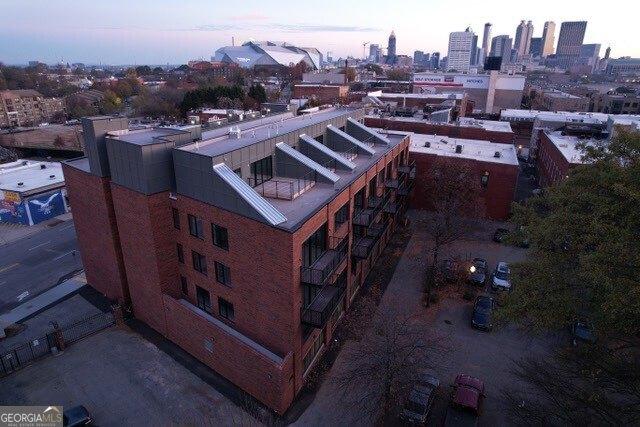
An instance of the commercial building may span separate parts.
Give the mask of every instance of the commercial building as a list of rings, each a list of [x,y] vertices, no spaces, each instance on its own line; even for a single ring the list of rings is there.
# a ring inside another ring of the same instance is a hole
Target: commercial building
[[[53,98],[46,98],[36,90],[26,89],[28,90],[8,90],[0,91],[0,128],[8,127],[29,126],[37,125],[50,119],[56,114],[64,111],[63,99]]]
[[[482,43],[483,56],[486,58],[490,54],[491,34],[492,24],[490,23],[485,23],[484,28]]]
[[[600,58],[600,54],[601,44],[583,44],[581,47],[580,54],[576,65],[583,67],[588,74],[594,72],[599,63]]]
[[[409,149],[409,159],[415,163],[417,171],[415,188],[411,202],[413,208],[424,209],[430,209],[430,202],[425,195],[425,183],[431,182],[432,166],[436,158],[443,156],[461,163],[468,167],[472,173],[472,179],[477,180],[481,192],[477,195],[479,204],[484,207],[484,215],[488,218],[496,220],[506,220],[510,213],[511,205],[514,199],[519,171],[519,165],[515,148],[512,144],[502,144],[486,141],[454,138],[435,135],[411,134],[411,141]]]
[[[493,38],[491,43],[491,47],[490,56],[498,57],[502,58],[502,64],[505,65],[511,62],[512,43],[512,39],[507,35],[500,35]]]
[[[533,28],[532,21],[525,22],[523,19],[516,29],[516,33],[514,41],[514,48],[517,53],[517,58],[519,59],[529,54],[530,49],[531,39],[533,35]]]
[[[394,93],[388,92],[376,91],[368,93],[368,98],[376,100],[383,104],[394,104],[395,110],[402,109],[413,115],[414,110],[430,112],[448,109],[450,109],[454,118],[462,117],[472,112],[472,105],[468,101],[468,96],[464,93]]]
[[[556,26],[554,21],[547,21],[544,25],[543,33],[542,38],[542,57],[546,57],[554,53],[555,39],[555,30]]]
[[[465,117],[460,118],[452,123],[435,123],[428,120],[409,117],[382,117],[374,115],[367,115],[364,119],[364,124],[369,127],[422,134],[444,136],[455,138],[486,141],[497,143],[510,144],[514,144],[515,140],[515,135],[508,122],[499,121],[481,120]]]
[[[636,93],[630,93],[626,94],[607,92],[609,93],[594,93],[591,97],[590,111],[612,114],[631,114],[635,115],[640,114],[640,94]]]
[[[332,338],[332,332],[385,245],[404,211],[415,171],[408,163],[408,135],[381,135],[358,122],[365,112],[359,109],[329,109],[321,112],[261,125],[199,142],[187,131],[160,128],[129,132],[126,120],[102,117],[83,120],[88,157],[64,164],[71,202],[78,207],[74,218],[88,282],[109,297],[131,304],[135,316],[278,413],[284,413],[304,384],[307,375]]]
[[[333,84],[326,85],[324,84],[296,84],[293,88],[293,98],[315,99],[322,103],[333,103],[345,100],[349,92],[349,85]]]
[[[586,21],[577,21],[573,22],[563,22],[561,25],[556,52],[557,65],[562,68],[568,69],[576,64],[580,55],[586,31],[587,23]]]
[[[259,41],[261,42],[249,41],[240,46],[228,46],[217,49],[212,59],[212,62],[227,64],[235,64],[240,67],[247,69],[259,68],[272,69],[279,69],[304,62],[311,69],[320,69],[322,62],[322,54],[315,48],[298,47],[287,43],[268,41]]]
[[[61,163],[25,160],[18,160],[10,163],[0,164],[0,223],[12,223],[26,225],[33,225],[67,212],[69,208],[66,198],[65,183]]]
[[[553,89],[542,90],[538,89],[530,89],[531,104],[532,108],[539,110],[554,111],[581,112],[585,112],[589,111],[589,99],[586,97],[573,95],[568,93]]]
[[[386,62],[387,64],[392,65],[396,64],[397,60],[396,43],[396,37],[394,31],[392,31],[388,39],[387,55]]]
[[[431,72],[415,73],[413,77],[414,93],[449,93],[454,92],[467,94],[469,100],[473,101],[475,110],[488,113],[496,113],[503,109],[520,108],[525,81],[525,76],[517,75],[503,74],[496,71],[492,71],[487,74],[478,74],[474,75],[454,73],[435,73]]]
[[[477,37],[469,27],[464,31],[450,33],[449,40],[447,60],[447,70],[454,70],[457,72],[468,72],[473,64],[474,66],[477,47]]]
[[[563,131],[543,131],[540,135],[540,140],[537,158],[537,164],[539,175],[539,182],[541,186],[550,186],[566,178],[571,168],[584,163],[584,151],[582,146],[594,143],[597,140],[568,134]]]
[[[382,51],[379,44],[371,44],[369,50],[369,61],[375,63],[380,63],[381,61],[382,55]]]
[[[640,58],[622,58],[618,59],[609,59],[605,69],[605,73],[611,75],[640,75]]]

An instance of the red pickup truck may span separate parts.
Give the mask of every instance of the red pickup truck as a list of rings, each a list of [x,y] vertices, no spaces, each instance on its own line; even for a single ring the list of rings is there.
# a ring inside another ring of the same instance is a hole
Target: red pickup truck
[[[464,374],[458,374],[455,379],[450,404],[446,414],[445,422],[445,426],[477,426],[481,408],[481,404],[484,397],[484,383],[480,379]]]

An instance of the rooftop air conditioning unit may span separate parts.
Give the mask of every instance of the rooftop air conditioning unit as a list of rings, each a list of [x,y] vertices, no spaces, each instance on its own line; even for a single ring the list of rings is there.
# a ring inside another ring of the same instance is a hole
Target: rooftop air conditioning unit
[[[46,165],[45,164],[41,164],[40,167],[40,169],[46,169]]]
[[[431,144],[428,140],[427,142],[425,142],[424,146],[428,148],[432,145]]]
[[[498,151],[497,150],[494,154],[494,158],[499,158],[501,157],[501,153]]]
[[[17,186],[22,187],[20,186],[24,186],[24,183],[23,182],[19,182],[18,181]]]
[[[241,137],[241,131],[239,127],[236,127],[234,130],[233,126],[229,131],[229,135],[231,139],[240,139]]]
[[[55,174],[53,174],[48,177],[51,179],[55,179],[56,175],[55,177]]]
[[[462,153],[463,146],[459,144],[457,145],[456,146],[455,152],[459,154]]]

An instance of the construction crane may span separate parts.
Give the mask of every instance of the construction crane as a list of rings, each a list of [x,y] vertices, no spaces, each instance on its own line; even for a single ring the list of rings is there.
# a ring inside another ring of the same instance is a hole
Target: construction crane
[[[363,60],[366,60],[366,46],[371,43],[369,42],[363,42]]]

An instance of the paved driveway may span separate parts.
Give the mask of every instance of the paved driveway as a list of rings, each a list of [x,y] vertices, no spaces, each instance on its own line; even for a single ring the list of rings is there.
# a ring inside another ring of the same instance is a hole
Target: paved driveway
[[[47,358],[0,380],[0,405],[85,405],[94,416],[96,425],[110,426],[183,425],[258,425],[257,421],[156,347],[128,329],[111,328],[74,344],[59,356]]]
[[[511,325],[486,334],[470,328],[471,303],[463,300],[459,293],[452,292],[451,296],[442,299],[435,308],[427,309],[421,306],[421,286],[426,257],[429,246],[428,239],[414,223],[415,231],[398,265],[381,303],[397,305],[407,312],[416,314],[419,322],[424,322],[430,331],[447,337],[451,350],[446,361],[433,373],[440,378],[443,385],[442,395],[435,406],[429,425],[441,425],[446,410],[449,387],[456,373],[463,372],[480,377],[485,381],[487,396],[480,422],[482,426],[509,425],[500,395],[503,386],[519,386],[509,371],[511,363],[524,355],[537,354],[544,358],[555,338],[529,336]],[[313,402],[298,421],[296,425],[368,425],[371,421],[361,420],[354,422],[353,415],[336,401],[337,396],[330,379],[341,368],[345,352],[357,343],[347,343],[317,394]],[[469,259],[477,256],[487,259],[491,270],[501,261],[514,262],[522,259],[527,255],[525,250],[491,242],[492,231],[501,224],[487,223],[485,228],[475,233],[466,240],[461,240],[449,246],[443,255]]]

